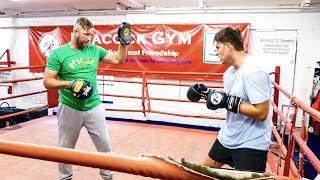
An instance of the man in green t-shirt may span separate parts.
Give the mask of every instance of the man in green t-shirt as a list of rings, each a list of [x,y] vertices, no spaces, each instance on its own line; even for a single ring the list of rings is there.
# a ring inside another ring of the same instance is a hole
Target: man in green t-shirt
[[[127,23],[122,23],[119,28],[118,35],[120,43],[117,53],[108,53],[105,49],[94,44],[90,44],[93,36],[93,24],[87,18],[81,17],[76,22],[73,28],[73,33],[70,42],[54,50],[50,55],[47,62],[47,66],[44,75],[44,86],[49,89],[59,89],[59,104],[57,116],[58,122],[59,146],[66,148],[74,148],[78,139],[81,128],[85,126],[96,148],[100,152],[111,152],[110,140],[105,121],[105,110],[100,100],[97,88],[97,73],[99,61],[103,61],[110,64],[123,64],[126,57],[127,47],[131,41],[131,26]],[[60,180],[67,180],[72,179],[73,175],[72,166],[68,164],[59,163]],[[100,174],[103,179],[112,179],[112,171],[100,169]]]

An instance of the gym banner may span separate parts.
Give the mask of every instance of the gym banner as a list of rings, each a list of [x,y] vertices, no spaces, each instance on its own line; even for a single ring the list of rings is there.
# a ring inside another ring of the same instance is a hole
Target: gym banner
[[[215,47],[213,40],[215,33],[221,29],[228,26],[239,28],[242,33],[244,41],[244,46],[246,51],[248,50],[249,30],[249,24],[245,23],[241,24],[189,24],[185,25],[177,24],[144,24],[132,25],[132,30],[133,42],[128,48],[128,53],[125,64],[119,65],[111,65],[100,62],[100,68],[125,70],[144,71],[182,72],[213,73],[221,73],[225,71],[227,67],[226,65],[221,65],[215,53]],[[72,26],[43,26],[39,27],[29,27],[29,54],[30,66],[37,66],[45,65],[50,52],[56,48],[70,41],[72,30]],[[118,48],[117,33],[118,25],[96,25],[92,42],[105,48],[110,52],[116,52]],[[103,74],[110,75],[110,72],[106,71],[99,71],[99,74]],[[32,71],[40,72],[45,69],[33,69]],[[160,74],[155,74],[154,77],[165,77]],[[169,77],[178,78],[182,77],[172,75]]]

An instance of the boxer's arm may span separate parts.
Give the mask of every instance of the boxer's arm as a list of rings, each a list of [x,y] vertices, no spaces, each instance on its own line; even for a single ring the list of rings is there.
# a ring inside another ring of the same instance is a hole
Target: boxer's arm
[[[263,121],[267,119],[268,116],[270,103],[268,99],[267,101],[260,103],[256,104],[242,103],[240,104],[240,108],[239,113],[247,116],[259,121]]]
[[[45,87],[45,88],[50,89],[57,89],[66,88],[70,88],[70,81],[62,81],[58,80],[58,73],[59,72],[47,69],[46,69],[44,73],[44,78],[43,83]]]
[[[127,46],[120,43],[118,49],[118,51],[117,52],[113,54],[114,53],[109,53],[104,57],[103,62],[105,62],[111,64],[123,64],[127,54]]]

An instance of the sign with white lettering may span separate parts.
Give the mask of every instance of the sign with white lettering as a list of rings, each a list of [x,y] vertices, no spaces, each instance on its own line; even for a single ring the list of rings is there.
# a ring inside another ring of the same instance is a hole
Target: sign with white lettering
[[[205,32],[216,32],[224,27],[231,26],[237,28],[244,33],[244,39],[248,39],[249,24],[242,24],[195,24],[181,25],[177,24],[159,25],[132,25],[132,33],[133,41],[128,47],[127,57],[125,63],[119,66],[101,63],[99,67],[104,68],[141,71],[185,72],[218,73],[223,73],[229,66],[218,64],[208,64],[203,61],[204,53],[203,55],[204,44],[203,36]],[[71,38],[72,26],[47,26],[43,27],[29,27],[29,52],[30,66],[46,65],[46,60],[52,51],[62,45],[70,41]],[[94,27],[94,33],[91,42],[107,49],[111,53],[117,52],[119,44],[117,35],[118,25],[98,25]],[[110,72],[102,71],[98,74],[110,74]],[[163,74],[155,74],[156,77],[163,77]],[[44,70],[35,69],[30,70],[38,72]],[[216,53],[208,48],[208,53]],[[174,74],[169,77],[176,78]],[[195,75],[194,78],[203,77]],[[211,79],[216,77],[206,76]],[[247,48],[247,41],[245,43]]]

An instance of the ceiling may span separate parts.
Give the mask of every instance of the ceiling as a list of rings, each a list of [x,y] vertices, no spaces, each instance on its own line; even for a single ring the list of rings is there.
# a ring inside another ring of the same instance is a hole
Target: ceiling
[[[95,15],[104,14],[115,14],[138,13],[146,13],[150,12],[154,13],[161,12],[175,13],[198,12],[211,12],[209,11],[217,12],[230,11],[228,12],[245,11],[253,11],[257,12],[272,11],[286,12],[293,11],[298,12],[313,11],[320,12],[320,0],[245,0],[247,1],[239,0],[179,0],[174,1],[170,0],[66,0],[0,0],[0,17],[25,17],[48,16],[55,16],[59,15],[64,16],[72,15],[89,14],[95,13]]]

